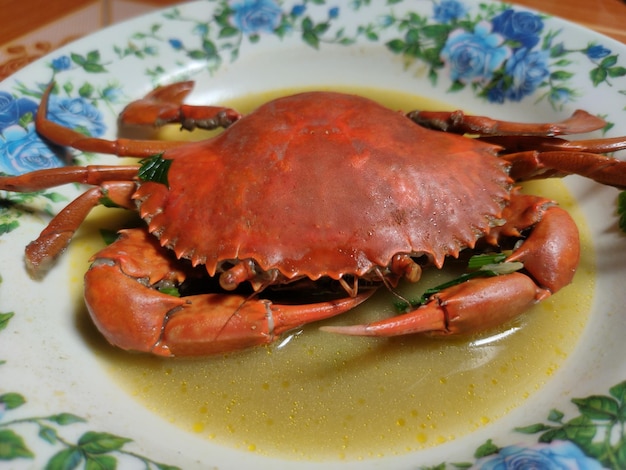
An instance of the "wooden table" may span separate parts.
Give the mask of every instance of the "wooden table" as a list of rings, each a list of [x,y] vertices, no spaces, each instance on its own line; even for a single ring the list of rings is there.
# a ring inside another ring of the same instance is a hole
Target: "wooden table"
[[[606,35],[626,44],[626,1],[622,0],[515,0],[514,3],[531,8],[569,20]]]
[[[22,67],[60,46],[72,40],[90,33],[104,26],[166,6],[182,3],[181,0],[2,0],[2,15],[0,15],[0,80]],[[626,44],[626,0],[515,0],[516,3],[576,22],[620,41]]]

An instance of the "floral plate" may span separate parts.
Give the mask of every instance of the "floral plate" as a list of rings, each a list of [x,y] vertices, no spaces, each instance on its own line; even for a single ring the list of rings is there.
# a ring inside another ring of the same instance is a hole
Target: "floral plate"
[[[436,0],[432,2],[390,0],[386,2],[307,0],[291,2],[275,0],[205,0],[166,10],[118,25],[66,46],[0,83],[0,172],[12,174],[65,164],[34,134],[33,117],[44,86],[53,79],[59,84],[50,104],[50,119],[93,136],[114,137],[116,130],[116,115],[129,100],[142,96],[155,85],[191,78],[199,83],[192,100],[215,104],[239,95],[296,87],[337,86],[383,87],[425,96],[493,117],[537,120],[559,119],[582,107],[607,119],[606,135],[626,134],[626,48],[622,44],[560,20],[506,4],[463,0]],[[69,260],[62,260],[43,282],[31,281],[23,270],[23,246],[37,235],[48,217],[76,194],[76,188],[61,188],[28,195],[2,194],[0,208],[0,467],[19,468],[249,468],[336,467],[381,468],[626,468],[626,357],[623,277],[626,255],[616,216],[616,191],[572,177],[566,183],[579,203],[591,229],[598,273],[591,317],[575,349],[551,379],[528,400],[502,418],[450,443],[403,455],[354,461],[296,462],[217,445],[177,427],[137,404],[108,377],[77,330],[75,299],[66,294],[70,276]],[[83,164],[104,157],[82,154],[74,157]]]

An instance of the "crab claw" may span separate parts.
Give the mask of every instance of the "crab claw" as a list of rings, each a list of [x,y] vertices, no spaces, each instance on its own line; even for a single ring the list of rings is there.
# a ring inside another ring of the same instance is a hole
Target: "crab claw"
[[[532,279],[521,273],[510,274],[487,278],[476,278],[444,290],[432,296],[428,303],[414,310],[399,316],[364,325],[336,326],[328,326],[320,327],[323,331],[348,335],[369,336],[394,336],[418,333],[428,333],[435,336],[466,334],[495,327],[519,315],[537,302],[550,295],[548,291],[538,287]]]
[[[161,356],[196,356],[225,353],[274,342],[283,333],[306,324],[341,314],[355,307],[371,296],[374,290],[365,291],[354,297],[302,305],[279,305],[266,300],[237,295],[212,293],[178,297],[161,292],[155,286],[179,285],[189,273],[181,269],[171,253],[159,246],[157,240],[143,229],[123,230],[118,240],[102,250],[94,257],[92,266],[85,276],[85,299],[89,313],[98,329],[110,343],[122,349],[150,353]]]
[[[194,356],[225,353],[271,343],[284,333],[309,323],[338,315],[355,307],[370,297],[374,290],[364,292],[356,296],[313,304],[299,305],[279,305],[263,299],[253,300],[236,295],[208,294],[186,298],[189,303],[185,307],[168,318],[162,334],[159,351],[166,347],[173,356]]]
[[[506,224],[493,232],[493,239],[489,242],[496,244],[501,230],[511,235],[523,229],[531,228],[530,234],[506,260],[523,262],[526,274],[518,272],[491,277],[475,278],[443,290],[431,296],[427,303],[405,314],[365,325],[343,326],[326,326],[321,329],[333,333],[364,336],[394,336],[427,332],[435,336],[472,334],[498,326],[522,314],[534,304],[548,297],[572,282],[580,256],[580,245],[577,226],[567,212],[546,199],[514,193],[506,213],[510,226]]]
[[[368,298],[372,292],[366,292],[356,297],[307,305],[276,305],[267,300],[249,299],[239,295],[205,294],[180,298],[158,292],[121,272],[118,265],[101,264],[90,269],[86,277],[87,291],[85,296],[89,311],[96,326],[110,343],[122,349],[150,353],[161,356],[198,356],[227,353],[273,342],[283,333],[308,323],[337,315],[353,308]]]
[[[533,228],[528,237],[506,260],[523,262],[526,274],[518,272],[491,277],[475,278],[443,290],[431,296],[427,303],[403,315],[364,325],[322,327],[324,331],[350,335],[373,336],[392,336],[426,332],[436,336],[477,333],[498,326],[523,313],[534,304],[548,297],[571,282],[579,262],[580,248],[577,228],[569,213],[545,199],[514,193],[507,213],[508,219],[515,227],[506,227],[506,231],[513,235],[519,229]],[[497,242],[496,234],[493,242]]]

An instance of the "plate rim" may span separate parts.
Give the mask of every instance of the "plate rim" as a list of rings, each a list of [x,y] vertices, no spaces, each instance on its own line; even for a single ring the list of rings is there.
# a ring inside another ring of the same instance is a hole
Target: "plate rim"
[[[161,18],[165,11],[172,11],[176,8],[183,9],[191,11],[196,8],[202,5],[208,5],[210,2],[200,1],[188,3],[174,8],[169,7],[159,11],[109,27],[85,38],[80,39],[50,53],[36,62],[19,71],[4,81],[0,85],[0,90],[14,90],[21,76],[35,75],[37,71],[41,70],[43,65],[52,63],[54,59],[64,55],[69,55],[72,51],[81,50],[83,54],[87,54],[87,49],[91,48],[89,41],[96,42],[110,36],[127,31],[129,34],[131,29],[137,25],[147,25],[151,19]],[[614,50],[626,51],[624,45],[612,39],[567,21],[551,17],[550,21],[552,21],[566,29],[572,29],[577,32],[595,38],[601,39],[606,46]],[[418,451],[420,455],[428,459],[434,459],[441,451],[445,446],[445,452],[449,452],[449,445],[445,445],[429,449]],[[517,417],[522,416],[526,410],[522,411],[523,406],[521,406],[505,418],[514,415]],[[452,444],[468,440],[469,437],[478,435],[482,433],[474,433],[473,435],[464,437],[453,442]],[[392,457],[392,461],[396,460],[403,466],[406,458],[404,456],[396,459]],[[521,11],[535,11],[519,6],[514,6],[515,9]],[[0,358],[4,360],[5,352],[0,343]],[[249,455],[237,452],[236,455],[240,458],[246,459]],[[584,192],[589,191],[584,182],[579,191]],[[268,459],[271,464],[276,464],[283,461],[279,460]],[[477,0],[466,0],[464,3],[472,4],[477,3]],[[341,468],[345,468],[352,463],[343,463]],[[7,336],[7,331],[1,331],[0,335]],[[55,274],[58,276],[62,269],[57,269]],[[110,395],[113,401],[116,397],[114,393]],[[0,367],[6,368],[8,364],[2,364]],[[90,410],[89,413],[95,413],[96,410]],[[184,441],[181,434],[179,441]],[[250,462],[252,464],[255,459],[254,457]],[[148,87],[145,83],[141,87]],[[6,241],[6,235],[2,236]],[[241,459],[237,464],[241,465]],[[626,372],[622,374],[626,377]],[[515,413],[519,411],[519,416]],[[146,415],[146,419],[151,419]],[[488,108],[492,109],[491,104]],[[109,424],[114,425],[111,421]],[[299,465],[304,463],[298,462]]]

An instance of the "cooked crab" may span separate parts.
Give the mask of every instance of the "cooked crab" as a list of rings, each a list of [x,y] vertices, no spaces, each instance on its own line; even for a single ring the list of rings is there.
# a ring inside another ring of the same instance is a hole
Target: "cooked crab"
[[[36,116],[36,128],[42,136],[59,145],[87,151],[145,158],[136,165],[65,167],[0,178],[0,190],[32,191],[68,183],[82,183],[93,186],[62,210],[26,249],[27,264],[34,275],[43,272],[64,249],[92,207],[105,203],[137,211],[145,226],[121,231],[118,240],[94,255],[85,279],[85,302],[96,326],[112,345],[160,355],[201,355],[234,350],[271,342],[288,329],[344,313],[366,300],[379,285],[393,289],[401,279],[416,283],[427,266],[438,268],[467,249],[494,251],[507,244],[514,248],[505,261],[516,268],[496,276],[472,278],[432,294],[423,305],[372,324],[323,328],[336,333],[385,336],[428,332],[435,335],[463,334],[500,325],[571,282],[579,260],[578,229],[569,214],[549,199],[519,194],[515,182],[575,173],[618,188],[626,188],[626,162],[601,154],[626,148],[626,138],[571,142],[554,136],[592,131],[604,127],[604,121],[581,110],[558,124],[526,124],[498,121],[457,112],[394,112],[364,97],[330,92],[307,92],[270,101],[245,117],[228,108],[183,105],[193,83],[185,82],[159,88],[126,108],[120,118],[123,123],[158,125],[177,121],[186,129],[226,127],[220,135],[198,142],[104,140],[89,137],[46,120],[48,87]],[[276,301],[284,287],[309,299],[300,303]],[[172,287],[184,295],[170,295]]]

